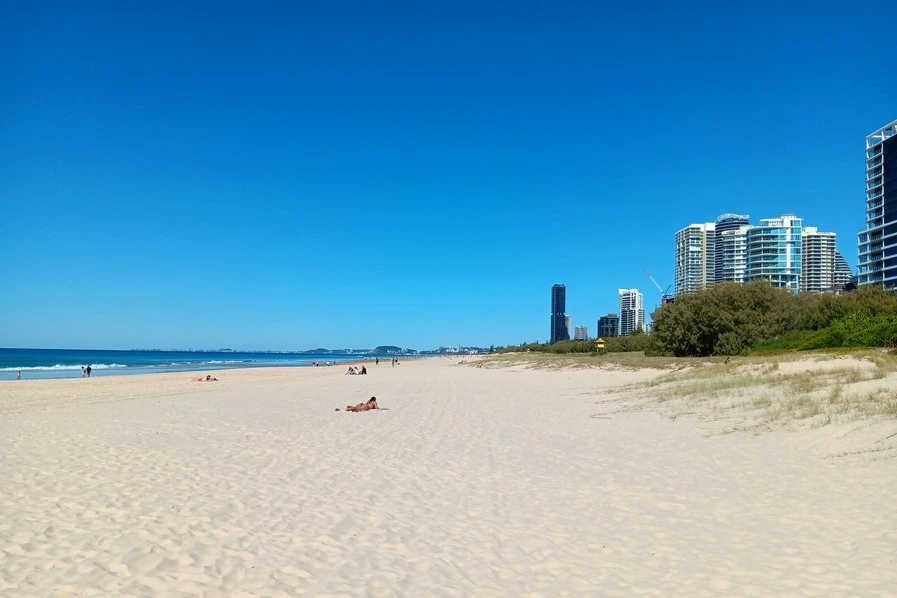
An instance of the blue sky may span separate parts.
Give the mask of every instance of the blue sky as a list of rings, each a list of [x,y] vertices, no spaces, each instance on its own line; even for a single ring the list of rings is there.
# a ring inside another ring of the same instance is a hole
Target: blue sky
[[[300,349],[318,347],[501,345],[548,338],[551,284],[567,284],[567,312],[594,335],[597,317],[617,309],[617,288],[640,288],[652,308],[660,296],[642,270],[647,268],[664,287],[673,282],[675,230],[728,212],[749,213],[753,221],[789,212],[838,237],[838,246],[853,268],[856,263],[856,232],[864,226],[863,146],[865,135],[897,118],[894,24],[897,4],[884,0],[860,3],[618,3],[230,3],[7,2],[0,15],[0,347]]]

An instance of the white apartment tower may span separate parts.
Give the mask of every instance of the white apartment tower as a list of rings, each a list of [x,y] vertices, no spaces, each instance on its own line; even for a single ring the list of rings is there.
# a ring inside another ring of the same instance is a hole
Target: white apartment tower
[[[874,284],[889,287],[897,286],[897,227],[897,186],[894,181],[897,170],[897,120],[866,136],[865,164],[866,168],[865,203],[866,228],[858,233],[858,285]]]
[[[674,285],[676,296],[705,289],[714,283],[715,277],[716,244],[715,223],[706,223],[702,224],[692,224],[676,232],[675,278]]]
[[[849,265],[846,260],[840,252],[836,251],[834,281],[836,287],[843,287],[850,283],[853,277],[853,273]]]
[[[799,291],[817,293],[833,289],[836,283],[835,277],[836,265],[836,234],[832,232],[819,232],[816,227],[803,227],[802,232],[802,270]]]
[[[716,238],[717,248],[717,283],[725,282],[744,283],[746,279],[747,263],[747,232],[750,227],[749,225],[742,225],[735,229],[718,232]]]
[[[726,213],[719,216],[715,221],[716,241],[715,272],[714,283],[731,282],[743,283],[746,267],[746,230],[749,225],[749,215]]]
[[[630,335],[637,330],[645,331],[645,314],[643,304],[643,295],[636,289],[618,289],[620,317],[620,327],[619,334],[622,336]]]

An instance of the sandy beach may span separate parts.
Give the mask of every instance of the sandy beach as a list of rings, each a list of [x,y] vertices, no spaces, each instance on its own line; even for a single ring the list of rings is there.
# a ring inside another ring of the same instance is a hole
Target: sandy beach
[[[631,391],[631,386],[664,375],[658,370],[479,368],[449,358],[368,365],[368,376],[345,376],[343,367],[269,368],[215,372],[219,382],[195,382],[196,373],[1,382],[0,392],[0,595],[7,596],[682,596],[897,596],[897,461],[892,453],[866,452],[838,437],[844,427],[738,431],[737,412],[729,411],[725,422],[682,410],[674,418],[644,402],[647,390]],[[359,414],[334,410],[377,396],[382,410]],[[875,433],[897,432],[892,421]]]

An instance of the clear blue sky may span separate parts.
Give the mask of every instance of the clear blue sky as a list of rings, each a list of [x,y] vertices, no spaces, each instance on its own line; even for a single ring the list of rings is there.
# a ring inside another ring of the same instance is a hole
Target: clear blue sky
[[[856,266],[856,232],[864,226],[864,137],[897,117],[895,1],[866,2],[648,3],[355,3],[4,2],[0,16],[0,346],[81,348],[226,347],[249,349],[512,344],[549,337],[550,286],[567,284],[567,312],[594,335],[597,317],[617,309],[617,288],[638,287],[652,308],[660,296],[642,271],[646,267],[664,287],[673,282],[675,230],[728,212],[749,213],[753,221],[789,212],[838,237],[838,248]]]

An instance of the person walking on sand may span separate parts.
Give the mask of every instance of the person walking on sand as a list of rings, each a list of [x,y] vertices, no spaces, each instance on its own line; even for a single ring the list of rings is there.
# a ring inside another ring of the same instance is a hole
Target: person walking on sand
[[[21,370],[17,370],[17,380],[21,380]]]

